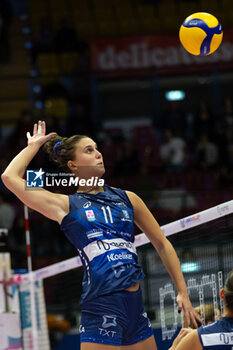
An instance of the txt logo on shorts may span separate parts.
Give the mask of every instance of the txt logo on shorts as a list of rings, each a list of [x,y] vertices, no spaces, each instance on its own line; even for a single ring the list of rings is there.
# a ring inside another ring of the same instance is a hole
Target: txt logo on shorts
[[[103,315],[103,320],[102,327],[104,328],[99,328],[100,333],[98,333],[104,337],[106,336],[109,337],[114,337],[116,333],[116,331],[110,330],[105,329],[111,327],[116,327],[117,325],[116,316],[114,315]]]
[[[103,315],[102,318],[103,316],[103,321],[102,326],[103,328],[107,328],[111,326],[117,327],[115,326],[117,326],[116,317],[115,315]]]
[[[26,187],[29,188],[39,188],[44,186],[44,173],[45,173],[42,169],[38,170],[27,170],[26,173]]]

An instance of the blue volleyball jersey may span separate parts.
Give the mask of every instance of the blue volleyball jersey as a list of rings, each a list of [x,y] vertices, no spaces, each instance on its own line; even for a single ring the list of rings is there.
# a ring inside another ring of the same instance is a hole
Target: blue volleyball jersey
[[[104,191],[97,194],[85,193],[77,193],[69,195],[70,211],[62,220],[61,227],[67,237],[76,248],[81,259],[84,270],[84,275],[82,285],[82,294],[79,302],[82,303],[95,297],[117,291],[123,290],[133,285],[145,277],[141,267],[138,263],[138,259],[134,242],[134,229],[133,225],[134,217],[133,207],[125,191],[104,184]]]
[[[220,320],[213,323],[207,326],[203,326],[197,329],[199,337],[199,338],[204,350],[232,350],[233,348],[233,318],[223,317]]]

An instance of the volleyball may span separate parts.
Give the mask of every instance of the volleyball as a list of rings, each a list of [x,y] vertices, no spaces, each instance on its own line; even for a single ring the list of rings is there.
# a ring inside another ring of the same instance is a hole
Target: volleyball
[[[209,55],[218,49],[221,43],[223,36],[222,26],[221,25],[216,17],[208,13],[202,12],[197,12],[187,17],[184,21],[180,28],[179,35],[180,40],[183,46],[187,51],[193,55],[201,56],[205,56]]]

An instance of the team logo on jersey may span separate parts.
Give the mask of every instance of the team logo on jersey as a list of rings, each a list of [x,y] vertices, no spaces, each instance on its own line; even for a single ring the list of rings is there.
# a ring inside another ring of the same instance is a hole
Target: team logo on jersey
[[[129,238],[133,237],[132,236],[132,234],[130,233],[121,231],[120,234],[120,235],[125,236]]]
[[[93,211],[94,210],[87,210],[85,211],[86,215],[88,221],[95,221],[95,215]]]
[[[106,229],[106,233],[112,235],[116,235],[117,233],[117,231],[113,230]]]
[[[116,317],[115,315],[103,315],[102,318],[103,316],[103,321],[102,326],[103,328],[107,328],[111,326],[117,327],[115,326],[117,326]]]
[[[127,205],[123,202],[112,202],[112,204],[116,206],[127,207]]]
[[[105,201],[100,199],[96,199],[96,201],[101,203],[105,203]]]
[[[87,231],[87,235],[88,239],[97,238],[95,237],[103,236],[103,232],[104,231],[100,230],[92,229],[94,230]]]
[[[125,252],[123,252],[119,254],[110,253],[112,254],[107,255],[107,258],[109,262],[119,260],[126,259],[124,260],[128,259],[126,260],[132,260],[133,258],[132,254],[128,254]]]
[[[121,221],[127,221],[132,222],[132,220],[130,218],[129,212],[126,210],[122,210],[123,216],[125,217],[121,218]]]
[[[113,239],[107,240],[109,239],[103,240],[97,240],[97,245],[99,250],[103,250],[108,251],[114,249],[128,249],[131,251],[135,251],[133,243],[120,238],[118,239]]]
[[[89,201],[85,203],[84,202],[83,208],[87,209],[87,208],[91,206],[91,202]]]
[[[95,240],[85,246],[83,249],[90,262],[91,261],[98,256],[99,256],[106,253],[107,251],[107,258],[109,262],[113,261],[117,263],[118,261],[127,259],[128,261],[133,259],[133,254],[137,255],[136,249],[133,243],[120,238],[116,239],[103,239],[103,240],[96,238]],[[117,249],[119,253],[117,255],[116,252]]]

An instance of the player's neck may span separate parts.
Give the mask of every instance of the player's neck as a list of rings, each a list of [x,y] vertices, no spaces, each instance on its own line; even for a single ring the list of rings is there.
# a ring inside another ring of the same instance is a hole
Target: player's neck
[[[224,310],[223,317],[226,317],[233,318],[233,312],[232,312],[229,310]]]

